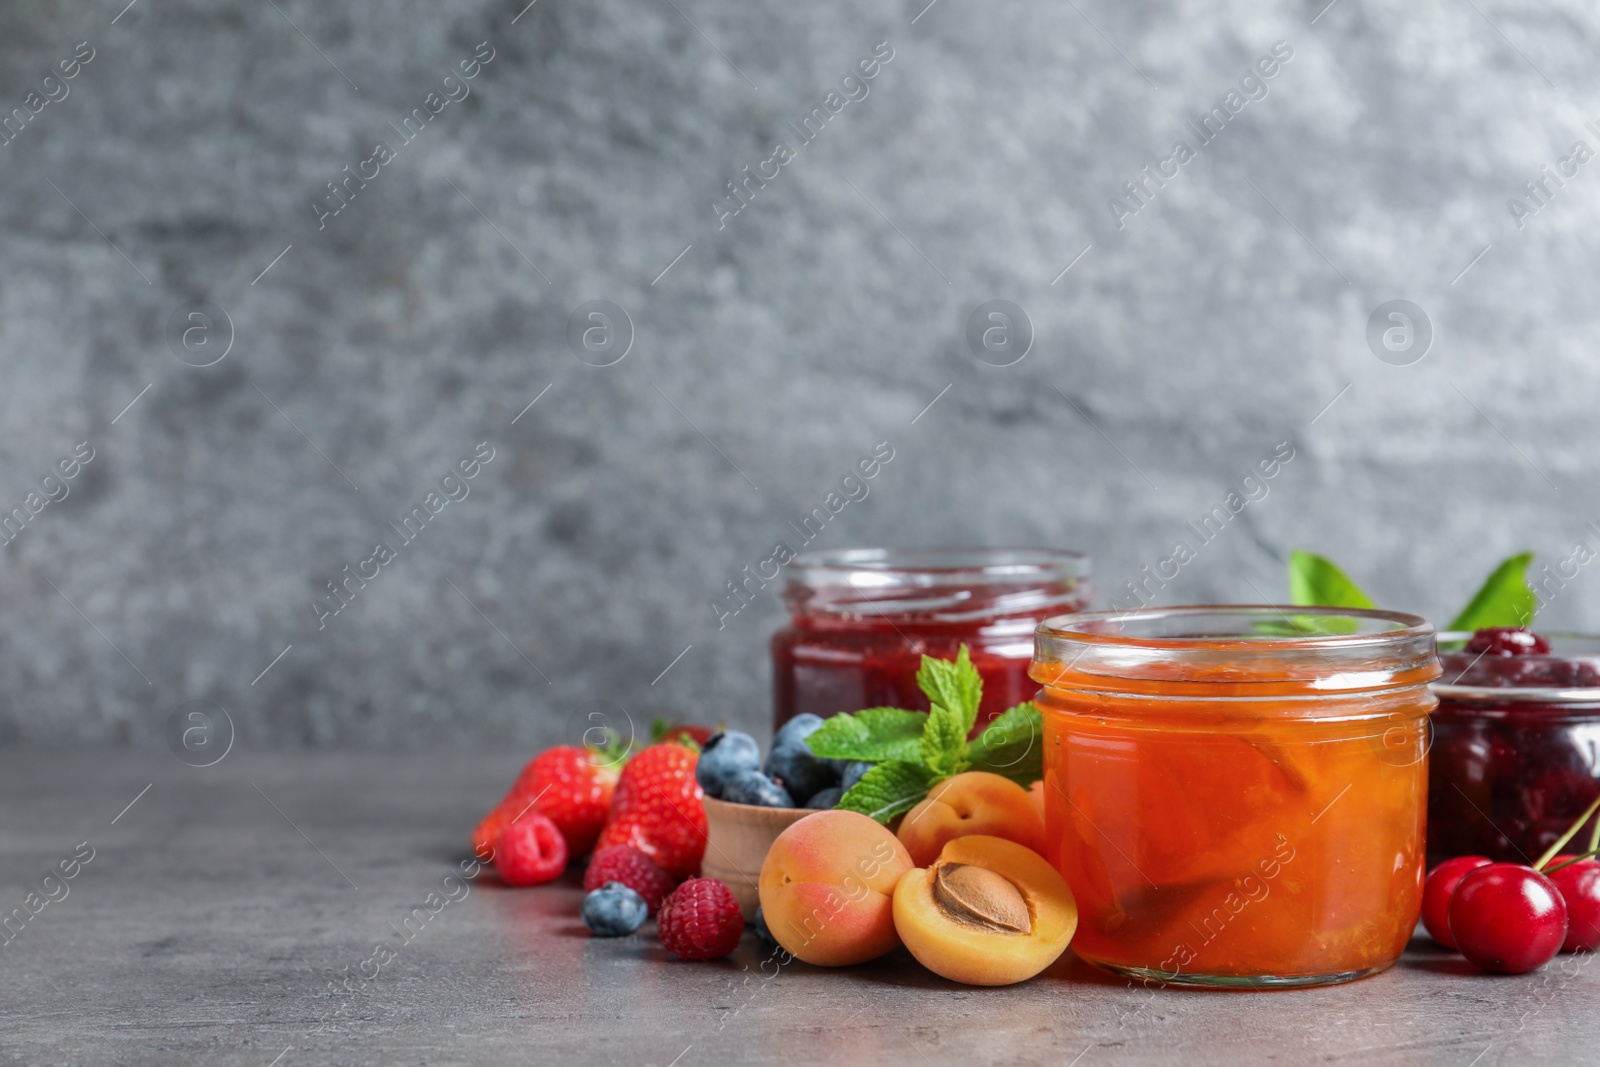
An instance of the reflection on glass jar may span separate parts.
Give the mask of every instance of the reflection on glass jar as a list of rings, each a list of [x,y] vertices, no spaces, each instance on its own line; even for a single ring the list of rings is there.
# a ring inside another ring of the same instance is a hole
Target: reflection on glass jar
[[[1434,688],[1441,701],[1434,718],[1434,744],[1431,757],[1428,841],[1429,863],[1457,855],[1479,854],[1498,861],[1531,863],[1563,834],[1600,793],[1600,637],[1568,634],[1545,635],[1552,641],[1551,655],[1483,656],[1457,650],[1469,635],[1449,633],[1440,636],[1444,674]],[[1575,840],[1587,842],[1587,826]]]
[[[1048,620],[1039,628],[1033,676],[1042,686],[1047,839],[1051,858],[1077,895],[1081,923],[1072,947],[1083,959],[1116,972],[1162,983],[1249,988],[1324,984],[1373,974],[1399,958],[1417,921],[1421,900],[1428,714],[1435,702],[1426,684],[1439,674],[1431,626],[1414,615],[1310,608],[1196,607],[1076,615]]]
[[[979,723],[1031,698],[1038,689],[1028,676],[1035,626],[1048,615],[1083,609],[1089,602],[1089,560],[1081,554],[1047,549],[913,548],[909,549],[859,549],[798,555],[786,568],[789,574],[785,595],[792,622],[772,638],[774,728],[802,712],[824,716],[876,706],[927,708],[927,701],[915,683],[922,655],[953,659],[964,642],[985,685]]]

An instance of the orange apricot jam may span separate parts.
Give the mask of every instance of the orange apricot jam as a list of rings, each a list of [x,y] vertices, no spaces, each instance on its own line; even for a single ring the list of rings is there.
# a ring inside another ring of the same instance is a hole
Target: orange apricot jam
[[[1042,712],[1048,855],[1076,895],[1081,923],[1072,948],[1087,962],[1146,982],[1248,988],[1314,985],[1350,980],[1380,971],[1399,958],[1418,920],[1424,871],[1428,717],[1436,702],[1427,684],[1440,674],[1432,627],[1419,617],[1388,612],[1247,606],[1151,609],[1058,616],[1039,625],[1031,677],[1045,687],[1036,701]]]

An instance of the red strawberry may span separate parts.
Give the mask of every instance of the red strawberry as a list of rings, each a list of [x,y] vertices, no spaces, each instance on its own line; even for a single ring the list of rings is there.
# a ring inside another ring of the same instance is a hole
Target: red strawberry
[[[718,879],[696,878],[685,882],[663,901],[658,918],[658,933],[665,948],[682,959],[695,960],[715,959],[729,954],[737,945],[744,929],[744,922],[738,902],[730,888]]]
[[[565,868],[568,856],[565,839],[553,822],[542,814],[529,812],[511,823],[501,835],[495,846],[496,868],[502,880],[511,885],[520,886],[543,884],[557,878]]]
[[[565,838],[569,855],[580,856],[591,851],[608,815],[613,793],[619,776],[617,755],[576,746],[560,746],[543,751],[527,764],[506,796],[480,823],[473,835],[473,850],[482,860],[492,858],[495,839],[525,811],[535,811],[550,819]]]
[[[550,818],[566,838],[570,855],[581,856],[591,851],[608,817],[614,791],[618,782],[620,759],[615,753],[593,751],[579,746],[560,746],[539,754],[524,770],[512,790],[533,802],[535,810]]]
[[[620,844],[631,845],[652,858],[672,877],[681,878],[697,875],[706,844],[706,820],[702,802],[703,792],[694,775],[699,752],[675,741],[647,747],[626,764],[615,789],[610,816],[598,840],[598,847]]]
[[[472,849],[476,857],[485,863],[493,861],[496,842],[517,813],[517,809],[510,806],[509,796],[485,815],[472,833]]]
[[[655,915],[662,899],[675,887],[675,880],[647,855],[635,848],[624,845],[611,845],[596,850],[584,875],[584,889],[591,892],[614,880],[632,889],[646,902],[650,915]]]
[[[657,717],[652,724],[652,743],[690,739],[702,748],[717,729],[710,726],[699,724],[672,724],[663,717]]]

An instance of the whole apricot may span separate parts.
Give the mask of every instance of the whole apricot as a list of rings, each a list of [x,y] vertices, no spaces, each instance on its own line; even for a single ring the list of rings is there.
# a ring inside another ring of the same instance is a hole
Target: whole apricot
[[[928,796],[907,813],[897,832],[917,867],[928,867],[950,840],[977,833],[1008,839],[1037,852],[1043,852],[1045,836],[1043,818],[1028,790],[1010,780],[990,772],[972,771],[952,776],[932,788]]]
[[[1012,841],[986,835],[968,835],[948,842],[933,865],[902,876],[894,892],[894,925],[907,948],[928,969],[951,980],[974,985],[1002,986],[1030,979],[1054,962],[1066,948],[1077,927],[1077,905],[1063,877],[1036,852]]]
[[[897,882],[914,866],[905,848],[889,830],[863,814],[845,810],[824,810],[797,820],[776,837],[760,871],[758,889],[761,909],[767,928],[783,949],[798,959],[819,966],[843,966],[864,962],[889,952],[899,944],[894,921],[892,895]]]

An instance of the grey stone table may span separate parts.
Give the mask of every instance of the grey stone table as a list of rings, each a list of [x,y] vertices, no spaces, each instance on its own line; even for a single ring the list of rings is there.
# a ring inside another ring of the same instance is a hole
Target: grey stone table
[[[194,769],[166,754],[14,749],[0,751],[0,915],[13,915],[0,956],[0,1063],[161,1065],[446,1064],[941,1064],[945,1063],[1098,1064],[1399,1063],[1471,1065],[1596,1062],[1600,1057],[1597,968],[1574,964],[1518,978],[1481,977],[1420,939],[1389,973],[1341,988],[1260,994],[1147,991],[1101,975],[1069,957],[1029,984],[1001,990],[966,989],[933,977],[902,954],[848,972],[766,965],[752,936],[731,959],[707,964],[670,960],[649,931],[623,940],[590,939],[576,917],[581,890],[574,879],[537,890],[507,890],[486,874],[468,883],[454,878],[471,824],[516,770],[517,755],[233,753],[212,768]]]

